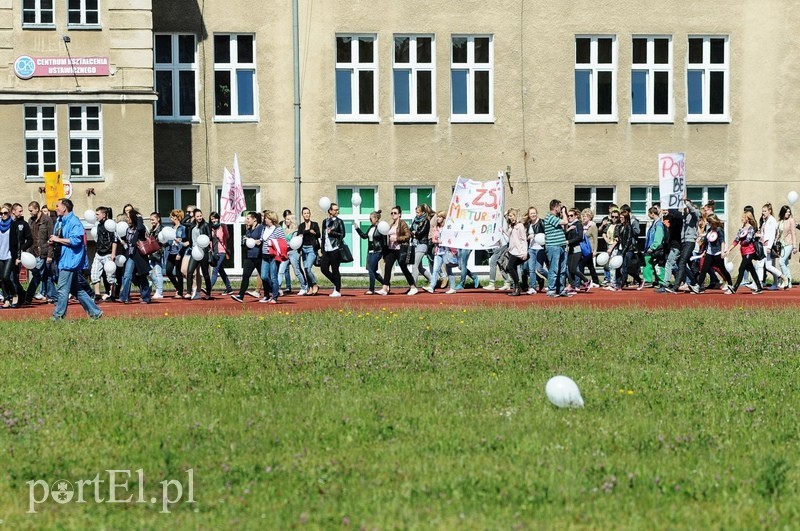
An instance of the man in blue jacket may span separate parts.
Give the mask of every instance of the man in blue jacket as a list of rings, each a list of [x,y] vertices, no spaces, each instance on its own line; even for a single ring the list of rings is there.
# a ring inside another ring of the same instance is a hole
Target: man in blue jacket
[[[70,292],[76,297],[91,319],[98,319],[102,316],[102,312],[90,296],[91,288],[81,273],[89,266],[86,250],[85,231],[81,222],[73,213],[73,204],[71,200],[62,198],[57,202],[56,211],[58,217],[56,234],[51,235],[49,240],[51,244],[60,246],[59,271],[57,293],[57,301],[52,320],[62,320],[66,314]]]

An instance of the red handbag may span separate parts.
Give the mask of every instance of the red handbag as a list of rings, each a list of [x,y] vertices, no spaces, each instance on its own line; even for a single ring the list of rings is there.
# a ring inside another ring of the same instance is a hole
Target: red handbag
[[[145,240],[137,240],[137,246],[138,250],[141,255],[146,257],[156,252],[161,249],[160,245],[156,238],[152,236],[146,236]]]

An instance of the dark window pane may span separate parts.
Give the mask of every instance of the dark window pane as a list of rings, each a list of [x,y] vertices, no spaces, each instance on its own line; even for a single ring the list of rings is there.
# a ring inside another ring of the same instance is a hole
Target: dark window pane
[[[417,56],[416,58],[418,63],[430,63],[432,55],[432,39],[429,37],[419,37],[416,39],[417,45]]]
[[[54,139],[43,139],[42,141],[42,145],[44,150],[53,154],[53,157],[55,154],[56,144],[56,140]]]
[[[352,38],[350,37],[336,37],[337,54],[336,59],[337,63],[350,63],[352,54],[352,44],[351,46]]]
[[[176,207],[174,190],[170,189],[161,189],[156,191],[156,201],[159,212],[163,214],[169,212]],[[183,206],[178,205],[178,209]]]
[[[252,35],[238,35],[237,40],[237,57],[239,63],[254,63],[254,39]]]
[[[230,63],[230,36],[226,35],[214,35],[214,63]]]
[[[194,63],[195,49],[195,39],[193,35],[178,35],[178,62],[186,64]]]
[[[394,70],[394,96],[395,114],[410,114],[410,70]]]
[[[586,114],[590,114],[591,110],[590,109],[590,71],[582,70],[576,70],[575,75],[575,111],[577,115]]]
[[[394,59],[396,63],[409,63],[409,51],[410,37],[395,37],[394,42],[395,46],[394,47],[395,51],[394,55]]]
[[[71,151],[80,153],[82,146],[82,140],[80,139],[71,139],[70,142],[70,149]]]
[[[69,123],[69,127],[70,131],[80,131],[81,129],[81,119],[79,118],[70,118]]]
[[[632,45],[632,54],[633,58],[632,61],[634,64],[643,64],[647,63],[647,39],[641,38],[634,38]]]
[[[26,24],[32,24],[36,22],[35,13],[34,11],[24,11],[23,14],[23,23]]]
[[[172,45],[171,47],[172,40],[170,35],[156,35],[155,40],[155,49],[156,63],[172,63]]]
[[[453,37],[452,42],[452,63],[467,63],[467,45],[468,39],[465,37]]]
[[[574,200],[576,208],[582,209],[585,208],[591,208],[591,188],[581,187],[576,187]]]
[[[91,163],[97,163],[100,161],[100,157],[99,150],[95,148],[90,150],[87,154],[87,161]]]
[[[182,116],[194,116],[196,107],[195,80],[195,75],[193,71],[181,71],[179,74],[179,114]]]
[[[37,116],[37,108],[34,106],[27,106],[24,108],[24,112],[25,118],[34,118],[34,120]]]
[[[34,160],[26,162],[26,175],[31,176],[37,176],[39,172],[38,169],[38,160]],[[33,155],[35,159],[35,154],[33,154]]]
[[[336,70],[336,114],[346,114],[348,115],[352,113],[352,70]]]
[[[41,16],[41,23],[44,24],[52,24],[53,22],[53,12],[51,8],[47,10],[43,10]]]
[[[81,20],[80,11],[75,11],[69,10],[68,13],[68,23],[71,24],[80,24]]]
[[[49,11],[53,9],[53,0],[41,0],[40,3],[42,11]]]
[[[451,83],[452,113],[455,114],[467,114],[468,109],[467,100],[467,70],[451,70]]]
[[[724,72],[711,71],[710,74],[710,85],[709,108],[710,114],[724,114]]]
[[[660,39],[654,39],[654,64],[669,64],[669,39],[658,38]]]
[[[576,38],[575,45],[576,43],[576,49],[575,62],[579,64],[586,64],[591,62],[591,39],[587,38]]]
[[[100,113],[100,107],[98,106],[87,106],[85,109],[85,113],[88,118],[98,118]]]
[[[365,38],[363,37],[358,39],[359,55],[359,63],[372,63],[374,59],[373,60],[374,50],[374,40],[371,38]]]
[[[600,115],[608,115],[612,114],[612,72],[604,71],[597,72],[597,92],[598,96],[597,105],[597,113]]]
[[[474,45],[475,63],[489,63],[490,59],[490,38],[480,37],[482,38],[474,38]]]
[[[490,100],[490,86],[489,71],[475,71],[475,78],[474,88],[475,100],[475,114],[489,114]]]
[[[703,70],[689,70],[687,76],[688,109],[688,114],[702,114]]]
[[[725,61],[725,55],[724,51],[725,45],[725,40],[721,38],[711,38],[710,41],[710,62],[713,64],[723,64]]]
[[[432,114],[432,73],[429,71],[419,71],[417,74],[417,114]]]
[[[97,11],[98,9],[98,0],[86,0],[86,3],[85,1],[87,11]]]
[[[361,71],[359,74],[359,114],[374,114],[374,72],[370,71]]]
[[[221,116],[231,116],[231,79],[230,72],[215,72],[215,114]]]
[[[29,153],[32,152],[35,154],[38,149],[38,140],[34,139],[26,139],[25,143],[26,147],[26,149]]]
[[[669,72],[654,72],[654,93],[653,97],[654,107],[654,114],[660,115],[664,115],[668,114],[669,108]]]
[[[94,176],[99,176],[100,174],[100,168],[99,164],[89,164],[87,168],[88,172],[87,171],[87,175]]]
[[[596,199],[597,202],[613,202],[613,194],[614,190],[613,187],[598,187],[595,189]]]
[[[632,114],[636,115],[647,114],[647,71],[632,71],[631,87],[632,109]]]
[[[612,64],[612,38],[597,38],[598,56],[598,63],[603,64]]]
[[[99,13],[96,11],[87,11],[86,16],[86,24],[98,24],[99,22]]]
[[[699,64],[703,62],[703,38],[689,38],[689,63],[695,64]]]

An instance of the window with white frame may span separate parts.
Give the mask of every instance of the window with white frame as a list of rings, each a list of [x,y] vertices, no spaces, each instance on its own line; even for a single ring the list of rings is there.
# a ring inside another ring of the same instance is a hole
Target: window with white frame
[[[22,0],[22,22],[23,28],[27,27],[44,26],[54,26],[54,0]]]
[[[617,120],[616,88],[617,84],[617,41],[615,35],[609,36],[576,36],[575,41],[575,122],[605,122]]]
[[[95,26],[99,25],[99,0],[68,0],[67,4],[68,20],[68,26]]]
[[[57,142],[56,107],[52,105],[25,105],[24,110],[25,167],[25,180],[43,180],[44,172],[57,171]]]
[[[214,75],[215,119],[219,121],[252,121],[257,120],[258,108],[255,45],[255,39],[253,34],[214,34]]]
[[[632,40],[631,104],[631,122],[673,122],[672,67],[672,37],[635,36]]]
[[[647,213],[648,209],[656,203],[660,202],[660,191],[658,186],[631,186],[630,191],[630,205],[632,213],[637,216],[640,220],[646,220]]]
[[[723,185],[712,185],[708,186],[687,186],[686,192],[687,198],[691,200],[698,208],[713,200],[714,202],[714,213],[723,221],[727,221],[727,202],[726,198],[727,186]]]
[[[338,34],[336,38],[335,91],[335,117],[337,121],[374,122],[378,121],[378,77],[377,36],[373,34],[367,35],[354,34],[350,35]]]
[[[173,209],[184,210],[187,205],[194,205],[201,208],[203,207],[199,203],[199,191],[197,186],[165,185],[157,185],[155,190],[156,200],[156,210],[162,215],[162,222],[169,223],[169,214]]]
[[[394,74],[393,78],[394,98],[394,122],[430,122],[436,120],[435,111],[435,40],[433,35],[394,35]]]
[[[687,120],[701,122],[729,122],[729,90],[730,86],[729,73],[729,40],[727,36],[691,36],[688,40],[687,83]]]
[[[396,205],[400,206],[402,213],[401,218],[407,221],[412,220],[415,216],[415,211],[416,207],[422,204],[426,204],[430,207],[435,210],[435,187],[426,185],[424,186],[404,186],[395,188],[395,200],[392,206]]]
[[[155,105],[156,119],[162,121],[189,121],[197,118],[197,87],[198,67],[196,41],[196,36],[192,34],[156,34],[154,38],[154,58],[155,87],[158,94],[158,99]]]
[[[451,39],[451,122],[493,122],[493,36],[464,36],[454,35]]]
[[[607,215],[609,206],[615,202],[615,186],[575,186],[574,204],[577,209],[582,210],[589,207],[594,213],[596,219],[600,219]]]
[[[342,268],[353,268],[360,267],[365,268],[368,254],[368,241],[360,238],[354,227],[359,227],[363,232],[367,233],[371,225],[369,216],[371,212],[377,210],[377,189],[373,187],[351,186],[338,186],[336,192],[336,201],[340,208],[339,216],[345,224],[345,241],[350,247],[355,260],[350,264],[343,264]],[[353,199],[356,192],[360,200],[358,205]]]
[[[72,179],[101,179],[103,174],[102,139],[102,114],[100,105],[70,105],[69,111],[70,175]]]

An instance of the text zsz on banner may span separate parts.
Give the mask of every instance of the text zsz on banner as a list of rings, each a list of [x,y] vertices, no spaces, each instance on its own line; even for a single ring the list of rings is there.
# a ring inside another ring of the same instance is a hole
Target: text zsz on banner
[[[458,177],[440,237],[442,244],[448,247],[468,249],[491,249],[500,246],[502,228],[504,197],[503,181],[499,179],[484,182]]]
[[[659,178],[660,205],[662,209],[678,209],[682,208],[683,200],[686,190],[686,178],[685,153],[672,153],[670,154],[659,154],[658,168]]]

